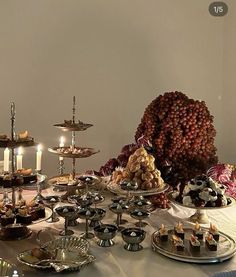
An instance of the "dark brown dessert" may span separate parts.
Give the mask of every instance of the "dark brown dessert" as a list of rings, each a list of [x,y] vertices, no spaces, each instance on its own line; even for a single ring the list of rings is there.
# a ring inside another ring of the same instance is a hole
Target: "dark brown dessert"
[[[217,251],[217,243],[216,241],[211,234],[208,234],[205,239],[205,243],[207,247],[210,251]]]
[[[5,214],[1,216],[1,224],[2,226],[6,226],[10,224],[13,224],[15,220],[15,216],[12,211],[13,210],[9,209],[5,212]]]
[[[200,252],[200,243],[197,237],[192,235],[189,240],[190,248],[192,251],[196,252]]]
[[[160,241],[166,242],[167,240],[168,242],[168,231],[165,227],[164,224],[161,224],[161,226],[159,230],[158,230]]]
[[[219,235],[220,237],[219,232],[216,227],[216,226],[211,223],[210,224],[209,234],[211,234],[213,236],[214,240],[219,241]]]
[[[181,222],[178,222],[174,228],[174,231],[175,235],[183,240],[185,235],[184,233],[183,226]]]
[[[201,227],[197,221],[196,223],[193,230],[193,234],[196,238],[197,237],[198,240],[202,240],[203,238],[204,233],[202,229],[201,228]]]
[[[30,214],[28,214],[27,208],[24,206],[19,209],[18,210],[18,214],[16,216],[16,223],[19,223],[27,225],[32,223],[32,218]]]
[[[172,235],[172,241],[173,245],[177,251],[184,251],[184,245],[183,240],[179,237],[175,235]]]

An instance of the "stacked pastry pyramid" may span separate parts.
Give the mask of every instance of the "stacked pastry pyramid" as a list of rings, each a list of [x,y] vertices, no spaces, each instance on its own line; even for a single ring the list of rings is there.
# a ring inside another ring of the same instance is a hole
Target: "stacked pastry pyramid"
[[[164,186],[164,182],[161,177],[161,173],[155,166],[155,159],[152,155],[148,154],[144,147],[140,147],[130,156],[126,167],[122,168],[118,167],[112,174],[112,180],[118,184],[124,181],[132,181],[138,183],[138,189],[145,190],[149,190],[155,188],[161,188]]]

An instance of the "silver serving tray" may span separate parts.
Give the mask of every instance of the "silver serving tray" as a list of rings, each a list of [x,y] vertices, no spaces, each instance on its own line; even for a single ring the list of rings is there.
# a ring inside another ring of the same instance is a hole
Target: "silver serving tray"
[[[161,188],[156,188],[148,190],[139,190],[129,191],[130,195],[137,196],[148,196],[157,194],[161,193],[165,191],[169,188],[169,185],[167,184],[163,184],[165,185]],[[122,195],[127,195],[127,191],[121,189],[121,187],[117,184],[113,182],[109,182],[107,185],[107,189],[111,192],[115,194]]]
[[[95,148],[83,147],[75,147],[78,149],[83,150],[79,153],[62,153],[57,150],[60,150],[62,147],[54,147],[52,148],[48,148],[48,151],[54,154],[56,154],[62,157],[69,158],[86,158],[91,156],[95,154],[101,152],[98,150],[93,149]],[[63,147],[65,149],[71,147]],[[88,149],[90,151],[86,152],[88,151],[84,151]]]
[[[72,237],[64,237],[45,243],[40,247],[51,253],[54,253],[55,257],[51,260],[45,260],[45,262],[38,264],[40,260],[36,261],[31,261],[32,257],[31,250],[27,250],[19,254],[17,258],[20,262],[34,268],[41,269],[55,268],[56,272],[60,272],[65,270],[72,271],[81,270],[85,266],[94,261],[95,261],[95,257],[87,253],[89,247],[89,243],[84,238],[78,237],[70,236]]]
[[[22,272],[16,267],[17,266],[13,264],[0,258],[0,276],[5,276],[3,277],[12,276],[14,271],[17,271],[17,273],[19,277],[23,277],[24,276]]]
[[[188,238],[189,239],[192,233],[192,228],[184,228],[185,234],[184,244],[185,248],[184,251],[176,251],[172,244],[171,240],[171,234],[173,234],[173,229],[168,231],[169,237],[168,242],[164,242],[160,241],[158,231],[154,232],[151,239],[152,243],[152,249],[157,252],[167,257],[180,261],[192,263],[203,263],[205,264],[222,262],[229,259],[235,255],[236,251],[236,245],[234,240],[229,236],[222,232],[219,232],[220,238],[217,247],[217,251],[212,251],[208,250],[205,246],[205,241],[201,241],[201,246],[200,253],[198,253],[191,251]],[[204,228],[205,231],[209,230]]]

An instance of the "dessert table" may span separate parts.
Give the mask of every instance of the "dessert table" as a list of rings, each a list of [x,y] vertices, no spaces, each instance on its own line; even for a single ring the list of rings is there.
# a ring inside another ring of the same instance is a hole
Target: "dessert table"
[[[184,220],[194,213],[194,210],[184,208],[179,206],[171,205],[171,208],[167,210],[158,209],[151,213],[150,218],[146,220],[149,224],[144,228],[147,233],[146,237],[142,245],[144,249],[138,252],[128,252],[123,248],[124,243],[119,232],[114,239],[115,245],[108,248],[99,247],[96,243],[96,238],[90,239],[90,253],[96,257],[96,261],[86,267],[80,272],[76,272],[56,273],[52,271],[39,271],[21,264],[16,257],[22,251],[33,248],[38,246],[36,239],[37,232],[45,227],[50,228],[50,232],[56,235],[63,229],[64,223],[64,219],[60,218],[58,222],[49,224],[44,222],[31,226],[33,233],[29,238],[18,241],[0,241],[0,257],[16,264],[24,273],[26,277],[37,276],[64,276],[79,276],[83,277],[88,276],[92,277],[113,276],[121,277],[136,276],[178,276],[176,275],[196,277],[213,276],[216,272],[236,270],[236,256],[229,260],[222,263],[202,265],[180,262],[170,259],[152,251],[151,246],[151,235],[163,223],[166,225],[172,225],[181,220],[187,228],[192,225]],[[219,230],[229,235],[236,240],[236,205],[225,209],[220,209],[208,212],[211,223],[215,223]],[[98,206],[106,209],[107,213],[102,223],[113,223],[117,215],[110,212],[106,206],[110,203],[111,193],[105,192],[106,200]],[[84,230],[85,226],[84,222],[79,219],[79,225],[75,227],[69,227],[79,236]],[[25,190],[23,196],[27,199],[32,199],[35,194],[34,191]],[[132,227],[135,220],[128,215],[124,214],[123,217],[128,220],[127,226]],[[52,194],[51,188],[42,191],[43,196]]]

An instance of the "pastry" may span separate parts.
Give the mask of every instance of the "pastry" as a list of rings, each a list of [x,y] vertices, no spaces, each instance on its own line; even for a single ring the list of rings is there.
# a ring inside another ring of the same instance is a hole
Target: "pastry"
[[[164,242],[168,241],[168,231],[165,227],[164,224],[161,224],[161,226],[159,230],[158,231],[159,237],[161,241],[166,241]]]
[[[205,239],[205,243],[207,247],[210,251],[217,251],[217,243],[216,241],[211,234],[208,234]]]
[[[193,235],[199,239],[197,240],[201,240],[203,239],[203,235],[204,233],[202,229],[201,228],[200,224],[197,222],[196,223],[193,229]]]
[[[190,248],[192,251],[200,252],[200,243],[197,237],[193,235],[192,234],[189,240]]]
[[[155,162],[154,164],[155,159],[152,155],[148,154],[144,147],[139,147],[133,154],[129,156],[128,162],[125,168],[118,167],[112,174],[112,179],[115,183],[119,184],[123,182],[123,181],[130,182],[134,181],[138,185],[138,189],[145,190],[150,190],[156,188],[161,188],[164,186],[164,182],[162,178],[159,170],[155,168]]]
[[[23,140],[28,138],[28,131],[27,130],[23,132],[20,132],[18,135],[19,140]]]
[[[216,226],[211,223],[210,224],[209,234],[211,234],[213,236],[214,240],[219,241],[219,236],[220,238],[219,232],[216,227]]]
[[[172,241],[173,245],[177,251],[184,251],[184,245],[183,240],[179,237],[175,235],[172,235]]]
[[[13,213],[12,209],[8,209],[5,213],[5,214],[1,216],[1,224],[2,226],[6,226],[10,224],[13,224],[15,220],[15,215]]]
[[[18,213],[16,215],[16,223],[27,224],[31,224],[32,222],[32,218],[30,214],[29,215],[26,207],[27,206],[24,206],[18,209]]]
[[[182,239],[184,239],[184,235],[185,236],[182,223],[179,222],[175,225],[174,230],[175,235]]]

